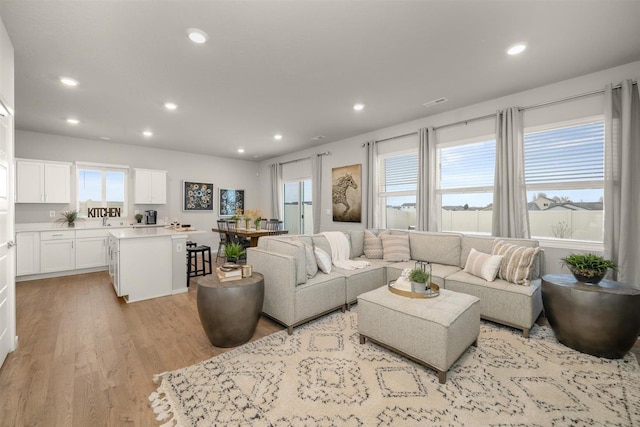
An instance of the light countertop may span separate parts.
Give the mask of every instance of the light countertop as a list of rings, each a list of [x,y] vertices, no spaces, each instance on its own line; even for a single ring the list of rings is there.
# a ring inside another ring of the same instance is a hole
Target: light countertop
[[[74,230],[85,230],[106,229],[110,230],[114,229],[151,228],[163,228],[167,226],[163,224],[150,225],[134,223],[130,224],[123,221],[123,225],[117,225],[113,224],[108,226],[103,226],[99,223],[93,222],[77,222],[75,227],[70,228],[65,225],[56,223],[15,223],[15,232],[47,231]]]
[[[204,231],[192,229],[172,229],[164,227],[160,228],[123,228],[111,230],[110,235],[118,239],[126,239],[145,238],[169,236],[173,237],[186,236],[192,234],[198,234],[205,233]]]

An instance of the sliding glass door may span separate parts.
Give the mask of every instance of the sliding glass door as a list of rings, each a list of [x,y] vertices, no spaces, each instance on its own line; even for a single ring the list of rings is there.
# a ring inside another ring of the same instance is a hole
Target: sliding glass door
[[[301,180],[297,181],[285,182],[284,187],[284,228],[289,231],[289,234],[312,234],[313,229],[311,180]]]

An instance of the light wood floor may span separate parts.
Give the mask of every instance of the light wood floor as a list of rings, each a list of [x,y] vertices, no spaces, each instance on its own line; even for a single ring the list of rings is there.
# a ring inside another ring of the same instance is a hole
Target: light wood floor
[[[194,279],[188,293],[129,304],[116,297],[106,272],[23,282],[16,284],[18,350],[9,355],[0,371],[0,426],[159,426],[153,411],[149,408],[147,398],[157,387],[152,381],[154,374],[185,367],[220,354],[228,349],[212,347],[201,326],[196,307],[196,285]],[[261,319],[253,339],[257,339],[284,328],[267,319]]]
[[[17,325],[20,342],[18,350],[9,355],[0,371],[0,426],[158,426],[146,398],[158,387],[151,381],[154,374],[185,367],[219,354],[226,350],[211,346],[200,324],[196,306],[196,287],[193,279],[189,293],[128,304],[115,297],[107,272],[17,283]],[[268,319],[261,319],[253,340],[283,329]],[[633,351],[640,360],[640,345],[635,345]],[[542,316],[538,324],[548,324]]]

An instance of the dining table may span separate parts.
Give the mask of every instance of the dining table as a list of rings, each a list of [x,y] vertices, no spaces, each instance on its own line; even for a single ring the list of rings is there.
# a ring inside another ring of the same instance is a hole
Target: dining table
[[[250,247],[256,247],[258,243],[258,239],[263,236],[276,235],[288,234],[288,230],[261,230],[241,228],[236,228],[232,233],[240,238],[244,238],[249,239],[250,243]],[[231,232],[227,231],[229,230],[216,228],[211,228],[212,232],[225,233],[228,235]]]

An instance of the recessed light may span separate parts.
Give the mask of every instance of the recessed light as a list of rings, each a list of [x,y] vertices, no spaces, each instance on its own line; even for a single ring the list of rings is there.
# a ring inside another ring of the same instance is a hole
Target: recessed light
[[[200,44],[204,44],[208,39],[208,35],[203,31],[199,29],[195,28],[189,28],[191,29],[187,29],[187,33],[188,37],[193,43]]]
[[[242,148],[240,148],[236,151],[239,153],[243,153],[246,151]]]
[[[66,122],[72,125],[77,125],[81,122],[77,119],[73,118],[70,118],[66,119]]]
[[[275,134],[274,137],[275,140],[282,140],[283,137],[282,134]]]
[[[170,102],[166,102],[164,105],[167,110],[171,110],[172,111],[177,109],[177,105],[174,103]]]
[[[528,46],[524,43],[518,43],[511,46],[507,49],[507,54],[512,55],[516,55],[522,53],[527,47]]]
[[[315,141],[321,140],[327,138],[323,135],[318,135],[311,138],[311,139]]]
[[[74,87],[78,85],[78,81],[72,78],[68,77],[61,76],[59,79],[61,83],[62,83],[67,86]]]
[[[358,103],[353,106],[353,108],[354,110],[359,111],[363,110],[365,106],[364,104]]]
[[[102,136],[101,135],[100,139],[106,141],[110,141],[111,139],[110,137]]]
[[[149,130],[146,130],[142,132],[143,136],[147,137],[151,137],[153,136],[153,132]]]

